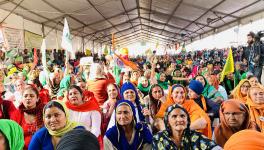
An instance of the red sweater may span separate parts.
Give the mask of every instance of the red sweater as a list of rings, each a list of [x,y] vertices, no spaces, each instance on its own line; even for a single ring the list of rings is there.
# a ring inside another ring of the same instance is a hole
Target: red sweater
[[[107,75],[108,78],[104,78],[91,81],[93,80],[91,80],[87,82],[88,86],[88,90],[94,93],[94,95],[100,107],[101,106],[102,106],[107,99],[108,98],[107,89],[107,85],[111,83],[115,83],[115,79],[113,77],[109,72]]]

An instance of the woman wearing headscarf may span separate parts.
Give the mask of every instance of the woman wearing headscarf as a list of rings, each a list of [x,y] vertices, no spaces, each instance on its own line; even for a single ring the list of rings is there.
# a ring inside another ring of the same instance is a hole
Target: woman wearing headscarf
[[[108,98],[101,108],[102,112],[102,134],[103,136],[106,130],[112,114],[114,110],[115,106],[117,102],[117,101],[121,99],[120,96],[120,91],[119,87],[115,84],[110,83],[107,87]]]
[[[246,79],[242,79],[239,83],[231,93],[232,97],[242,103],[245,104],[247,100],[247,97],[250,86],[251,88],[250,82]]]
[[[227,100],[228,98],[227,92],[226,92],[225,88],[221,85],[220,84],[219,80],[217,76],[218,75],[209,75],[208,81],[209,85],[214,86],[215,89],[222,95],[224,100]]]
[[[257,125],[253,122],[250,120],[250,116],[248,108],[242,103],[237,100],[233,99],[223,102],[222,104],[219,111],[220,115],[220,124],[215,128],[214,132],[215,140],[217,144],[223,147],[228,139],[234,134],[242,130],[249,129],[257,130]]]
[[[172,105],[175,104],[179,104],[183,106],[186,109],[190,116],[191,122],[190,128],[193,130],[196,130],[202,133],[208,137],[211,138],[212,135],[210,118],[208,116],[200,107],[196,102],[189,100],[186,99],[187,95],[186,89],[181,85],[177,85],[177,84],[171,87],[168,94],[166,102],[162,104],[160,109],[156,116],[156,118],[164,118],[165,113],[167,108]]]
[[[124,99],[131,101],[134,104],[136,113],[136,117],[138,122],[145,122],[145,118],[142,112],[142,109],[139,96],[135,87],[133,83],[129,82],[126,82],[122,85],[121,90],[121,98]],[[112,115],[108,125],[108,129],[115,125],[115,113],[112,113]]]
[[[79,127],[77,123],[69,121],[69,114],[68,110],[63,102],[59,101],[51,101],[47,104],[46,104],[43,110],[43,118],[45,127],[43,127],[35,133],[29,145],[29,146],[28,150],[54,150],[63,135],[71,130],[80,128],[84,129],[84,127],[80,126]]]
[[[100,107],[106,101],[107,97],[107,93],[106,89],[107,85],[111,83],[115,83],[115,80],[111,74],[109,73],[106,74],[104,71],[104,66],[100,64],[96,63],[93,63],[90,69],[89,81],[88,79],[87,84],[88,90],[94,93],[94,97],[95,97]]]
[[[250,113],[251,120],[254,122],[260,127],[262,133],[263,131],[264,133],[264,87],[262,85],[258,84],[258,86],[251,87],[249,90],[248,96],[246,104],[248,106]]]
[[[143,93],[144,97],[147,96],[151,85],[150,86],[150,82],[145,76],[141,76],[139,79],[138,86],[136,87],[140,90],[139,91]]]
[[[166,74],[164,73],[157,73],[156,76],[157,82],[164,90],[168,90],[169,86],[168,82],[166,80]]]
[[[23,129],[15,122],[10,120],[4,119],[0,119],[0,149],[3,150],[22,150],[24,146],[24,142]]]
[[[263,138],[264,140],[264,136],[263,133],[258,132],[253,130],[243,130],[241,131],[240,131],[231,136],[224,146],[224,150],[263,150],[264,145]]]
[[[67,98],[66,105],[69,110],[69,114],[70,120],[78,123],[84,125],[85,129],[93,133],[98,139],[101,145],[102,145],[101,128],[101,114],[99,106],[94,96],[92,95],[88,96],[84,95],[80,87],[73,85],[68,89],[68,94]]]
[[[214,101],[218,103],[221,103],[223,101],[223,97],[213,86],[209,85],[207,81],[204,76],[198,75],[200,76],[196,76],[195,79],[196,80],[200,81],[203,84],[204,88],[203,92],[202,93],[203,96]]]
[[[47,86],[49,90],[49,93],[52,100],[57,99],[57,93],[59,92],[61,79],[62,79],[62,74],[59,71],[49,74],[49,77],[47,77]]]
[[[183,106],[176,104],[169,106],[166,111],[164,119],[165,127],[166,127],[164,131],[160,132],[156,135],[153,138],[153,140],[152,145],[154,150],[169,150],[184,149],[188,149],[213,150],[217,150],[222,149],[213,141],[212,141],[200,133],[190,129],[191,119],[187,111]]]
[[[151,149],[152,135],[149,130],[147,126],[141,123],[138,123],[136,115],[136,111],[134,105],[131,101],[125,100],[119,100],[117,104],[115,110],[115,125],[109,129],[107,131],[104,138],[104,148],[108,150],[137,150],[135,149],[149,150]]]
[[[17,120],[19,125],[23,128],[24,135],[25,145],[24,149],[27,149],[32,137],[35,132],[43,126],[43,113],[42,111],[44,106],[39,98],[39,94],[37,89],[36,88],[32,86],[27,86],[22,93],[23,98],[22,99],[22,103],[19,107],[18,120]]]

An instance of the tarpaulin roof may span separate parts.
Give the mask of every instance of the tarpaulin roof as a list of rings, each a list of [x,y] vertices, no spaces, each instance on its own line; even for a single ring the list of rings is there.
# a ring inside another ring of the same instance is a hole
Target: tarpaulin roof
[[[260,12],[264,10],[264,0],[0,0],[0,9],[8,10],[25,18],[52,28],[56,28],[62,31],[63,25],[63,18],[66,17],[73,34],[92,40],[96,40],[101,43],[111,43],[111,34],[115,32],[116,41],[121,44],[127,44],[142,40],[153,42],[159,41],[163,43],[180,42],[190,40],[203,34],[223,26],[231,22],[237,21],[247,16]]]

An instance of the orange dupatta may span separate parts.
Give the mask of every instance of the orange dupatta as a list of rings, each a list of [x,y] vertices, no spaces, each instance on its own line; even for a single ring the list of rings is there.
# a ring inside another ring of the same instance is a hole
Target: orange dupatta
[[[207,126],[205,129],[199,130],[197,131],[200,132],[204,135],[211,139],[212,137],[211,122],[209,116],[205,113],[203,109],[200,108],[200,107],[195,101],[191,100],[187,100],[185,99],[183,104],[181,104],[188,112],[190,116],[191,122],[193,122],[202,117],[207,121]],[[156,115],[156,118],[164,118],[165,113],[167,108],[175,103],[171,96],[172,94],[172,89],[173,89],[175,85],[171,86],[173,87],[170,87],[166,102],[161,105],[160,109]],[[182,86],[180,86],[184,89],[185,93],[187,93],[184,87]]]
[[[248,107],[250,112],[251,120],[257,124],[260,128],[262,133],[264,133],[264,104],[258,105],[260,104],[255,104],[251,98],[250,95],[250,91],[254,88],[259,88],[264,91],[264,87],[260,84],[257,85],[259,86],[251,87],[249,90],[247,98],[247,102],[246,103]]]
[[[246,79],[242,79],[239,83],[234,89],[231,93],[232,96],[233,94],[233,98],[244,104],[245,104],[247,100],[247,96],[243,97],[241,93],[241,86],[246,82],[250,82]]]

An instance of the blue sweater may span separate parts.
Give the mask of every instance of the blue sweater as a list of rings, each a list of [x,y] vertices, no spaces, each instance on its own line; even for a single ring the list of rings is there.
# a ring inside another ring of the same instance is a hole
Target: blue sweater
[[[52,137],[49,133],[46,127],[43,127],[37,131],[33,136],[29,145],[29,146],[28,150],[54,150],[53,143],[52,145],[52,140],[51,136]],[[84,129],[84,127],[80,126],[78,126],[74,129]]]

